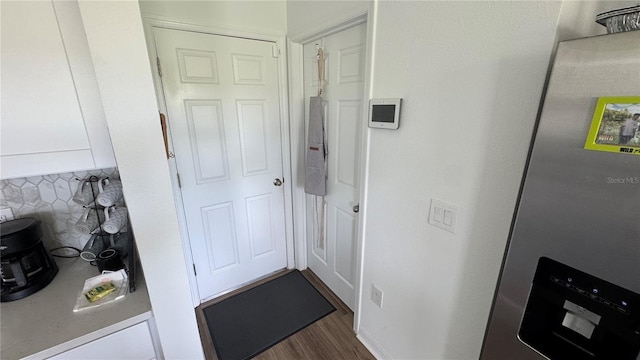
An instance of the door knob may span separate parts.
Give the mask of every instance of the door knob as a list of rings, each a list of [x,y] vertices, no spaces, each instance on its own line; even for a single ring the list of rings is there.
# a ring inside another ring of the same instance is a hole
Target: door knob
[[[273,184],[276,186],[281,186],[283,182],[279,178],[275,178],[277,179],[274,179]]]
[[[357,205],[354,205],[352,209],[354,213],[359,213],[359,204],[355,204]]]

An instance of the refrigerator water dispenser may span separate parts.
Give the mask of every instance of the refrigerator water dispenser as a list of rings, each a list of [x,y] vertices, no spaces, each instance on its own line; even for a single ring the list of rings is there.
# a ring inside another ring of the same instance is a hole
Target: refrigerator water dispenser
[[[517,338],[548,359],[570,359],[581,360],[606,359],[635,360],[640,354],[640,295],[628,290],[543,256],[539,261]]]

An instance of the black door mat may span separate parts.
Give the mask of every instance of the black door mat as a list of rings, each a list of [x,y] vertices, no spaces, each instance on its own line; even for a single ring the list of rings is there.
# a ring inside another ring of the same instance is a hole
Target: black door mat
[[[204,314],[214,347],[219,360],[243,360],[252,358],[274,345],[334,311],[335,307],[318,292],[299,271],[295,270],[287,274],[217,303],[211,305],[203,309]]]

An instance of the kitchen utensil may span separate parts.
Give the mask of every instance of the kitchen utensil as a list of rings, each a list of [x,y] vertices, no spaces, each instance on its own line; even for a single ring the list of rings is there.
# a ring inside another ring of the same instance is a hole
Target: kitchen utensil
[[[115,249],[108,248],[99,253],[96,259],[96,263],[98,267],[99,272],[103,273],[102,272],[106,270],[111,271],[116,271],[124,268],[124,264],[121,257],[120,252]]]
[[[97,234],[93,234],[87,242],[81,251],[80,256],[83,260],[88,261],[94,261],[99,253],[104,250],[104,246],[103,241],[101,236]]]
[[[114,206],[117,202],[121,200],[123,196],[122,187],[121,181],[117,180],[111,180],[107,178],[103,178],[98,181],[99,194],[96,199],[96,202],[100,205],[104,207],[109,207]]]
[[[101,228],[106,232],[110,234],[115,234],[119,232],[126,226],[127,220],[127,209],[123,207],[110,207],[104,209],[105,220]]]
[[[99,223],[104,221],[104,219],[101,212],[96,210],[92,208],[86,208],[82,216],[76,223],[74,226],[74,230],[80,233],[85,234],[91,234],[95,229],[99,227]]]
[[[78,185],[77,191],[75,193],[72,199],[75,202],[88,207],[93,205],[95,201],[95,197],[99,194],[99,189],[97,183],[86,180],[81,180]]]

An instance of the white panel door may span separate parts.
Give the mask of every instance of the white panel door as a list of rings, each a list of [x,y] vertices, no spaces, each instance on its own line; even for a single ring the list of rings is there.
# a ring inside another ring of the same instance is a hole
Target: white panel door
[[[327,194],[324,198],[324,220],[322,218],[322,199],[307,195],[307,233],[308,265],[332,291],[338,295],[343,302],[353,309],[355,301],[355,273],[358,214],[354,207],[359,203],[360,183],[360,144],[363,114],[366,108],[362,103],[364,82],[364,63],[366,36],[366,24],[362,24],[309,43],[304,46],[304,70],[306,113],[308,123],[309,97],[316,95],[318,87],[317,54],[316,44],[324,48],[325,60],[325,74],[323,100],[325,109],[325,126],[328,150],[328,167]],[[324,221],[324,229],[320,223]]]
[[[275,186],[274,178],[282,179],[282,163],[277,59],[272,56],[272,43],[268,42],[157,28],[154,33],[162,71],[162,81],[179,177],[189,239],[196,270],[200,299],[206,299],[270,273],[286,267],[286,248],[284,224],[284,197],[283,186]]]

